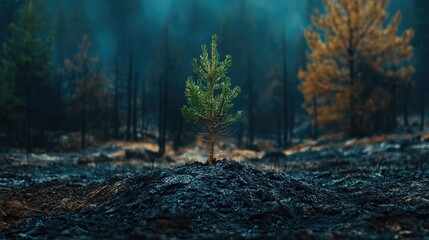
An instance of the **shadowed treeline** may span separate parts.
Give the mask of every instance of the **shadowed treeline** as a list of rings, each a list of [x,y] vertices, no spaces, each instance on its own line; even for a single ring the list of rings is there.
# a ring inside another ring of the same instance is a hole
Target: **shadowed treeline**
[[[319,127],[302,106],[305,99],[299,88],[301,81],[297,78],[300,68],[304,70],[309,62],[306,54],[311,50],[304,36],[304,31],[311,23],[311,15],[317,11],[326,12],[322,1],[316,0],[265,1],[251,0],[222,0],[210,1],[188,0],[178,1],[170,0],[124,1],[108,0],[9,0],[0,2],[0,38],[5,46],[1,52],[2,62],[0,110],[0,129],[3,145],[18,147],[51,147],[59,144],[61,135],[79,131],[82,149],[95,140],[157,138],[161,147],[170,140],[177,147],[194,139],[186,130],[191,128],[182,119],[179,110],[184,103],[185,79],[193,74],[190,62],[200,53],[200,44],[208,42],[212,34],[219,35],[219,50],[221,55],[232,54],[232,66],[229,72],[233,85],[241,85],[242,93],[237,101],[236,108],[244,110],[243,119],[233,127],[231,134],[240,146],[254,149],[257,138],[267,138],[275,140],[278,146],[285,147],[300,139],[316,136]],[[422,117],[418,124],[424,127],[426,78],[424,63],[427,56],[426,50],[427,2],[420,0],[392,0],[387,9],[387,22],[393,19],[394,12],[401,11],[402,19],[398,26],[398,34],[402,35],[406,29],[412,27],[416,33],[412,43],[416,50],[414,56],[406,63],[416,67],[416,74],[409,78],[412,82],[398,99],[397,108],[393,118],[402,120],[397,124],[392,124],[385,128],[374,125],[370,131],[363,131],[357,135],[389,131],[401,126],[412,124],[408,117],[418,114]],[[320,126],[320,133],[344,131]],[[43,53],[34,49],[38,45],[48,46]],[[26,69],[27,75],[18,75]]]

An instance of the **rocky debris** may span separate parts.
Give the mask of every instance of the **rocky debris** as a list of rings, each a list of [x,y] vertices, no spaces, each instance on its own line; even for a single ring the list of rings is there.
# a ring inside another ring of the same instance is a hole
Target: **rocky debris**
[[[10,200],[12,201],[7,201],[2,204],[3,208],[2,206],[3,211],[2,209],[1,213],[2,217],[14,217],[19,218],[24,216],[26,212],[25,210],[26,210],[23,204],[17,200]]]

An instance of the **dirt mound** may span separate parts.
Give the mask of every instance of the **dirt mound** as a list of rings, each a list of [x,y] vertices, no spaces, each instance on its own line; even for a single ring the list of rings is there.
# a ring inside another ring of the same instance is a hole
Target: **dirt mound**
[[[306,171],[289,169],[286,174],[262,170],[256,167],[231,161],[219,161],[213,166],[196,163],[174,168],[151,170],[127,177],[116,177],[104,182],[87,185],[69,184],[65,180],[48,182],[14,190],[0,190],[0,239],[31,238],[57,238],[162,239],[178,238],[189,239],[262,238],[330,239],[334,238],[353,239],[422,238],[429,235],[429,175],[427,160],[423,155],[416,155],[395,164],[385,164],[382,168],[370,163],[371,157],[359,168],[349,165],[333,165],[328,172],[325,165],[320,172],[316,167]]]
[[[4,233],[6,237],[77,236],[90,236],[107,237],[115,235],[119,238],[125,236],[133,236],[197,237],[257,236],[261,234],[274,234],[279,231],[284,232],[301,221],[306,214],[327,207],[323,204],[336,197],[324,191],[312,188],[303,182],[298,181],[276,172],[262,170],[235,162],[219,161],[213,166],[208,166],[197,163],[170,169],[151,171],[135,176],[122,179],[113,179],[101,186],[87,186],[93,190],[87,193],[87,204],[81,200],[78,208],[68,208],[72,211],[63,211],[58,214],[51,212],[43,217],[39,211],[34,211],[32,216],[25,218],[15,229],[11,228]],[[95,201],[94,197],[102,192],[104,196]]]

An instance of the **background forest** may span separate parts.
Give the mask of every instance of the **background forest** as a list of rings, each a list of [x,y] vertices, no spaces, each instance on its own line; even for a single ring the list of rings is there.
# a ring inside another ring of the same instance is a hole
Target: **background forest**
[[[232,55],[233,61],[230,73],[233,85],[241,85],[242,91],[235,108],[244,110],[243,118],[231,131],[230,135],[236,139],[239,146],[251,149],[257,148],[257,139],[272,139],[276,145],[284,147],[306,138],[317,137],[322,134],[337,134],[357,137],[393,131],[410,127],[423,130],[425,123],[428,84],[425,61],[429,56],[427,27],[429,23],[429,3],[425,0],[391,0],[385,17],[383,9],[365,10],[378,21],[390,32],[383,35],[372,34],[374,41],[368,38],[365,46],[371,51],[381,47],[375,43],[392,40],[392,45],[382,45],[391,51],[374,61],[360,64],[355,76],[360,80],[347,87],[341,86],[343,92],[332,97],[332,82],[318,85],[313,82],[331,81],[330,74],[338,74],[337,65],[327,64],[324,69],[314,69],[313,63],[321,59],[314,54],[318,44],[317,35],[323,32],[325,21],[315,19],[315,31],[309,30],[312,14],[318,11],[324,14],[328,11],[321,0],[235,0],[202,1],[198,0],[38,0],[2,0],[0,4],[0,39],[2,43],[0,77],[0,146],[25,149],[31,152],[35,148],[53,148],[69,138],[76,137],[82,149],[96,142],[115,139],[128,140],[151,138],[158,141],[160,154],[165,151],[165,143],[170,141],[177,147],[195,140],[190,126],[183,119],[179,110],[185,102],[184,91],[186,78],[192,75],[191,59],[199,55],[201,43],[208,43],[212,34],[219,35],[219,53]],[[341,55],[336,45],[326,47],[332,59],[351,59]],[[361,15],[355,17],[365,21],[364,7]],[[397,11],[401,11],[401,19],[394,17]],[[337,104],[349,101],[349,105]]]

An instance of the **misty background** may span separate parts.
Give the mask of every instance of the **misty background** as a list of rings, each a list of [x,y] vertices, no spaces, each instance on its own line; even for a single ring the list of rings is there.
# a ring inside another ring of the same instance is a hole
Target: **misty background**
[[[125,124],[127,85],[131,60],[133,64],[133,74],[139,77],[136,86],[143,95],[137,100],[139,105],[139,126],[156,135],[161,101],[160,90],[164,81],[166,88],[166,113],[167,140],[173,140],[183,133],[182,125],[186,126],[178,110],[184,103],[184,85],[188,76],[195,76],[191,66],[191,60],[199,56],[201,44],[209,44],[212,33],[219,36],[219,49],[222,55],[229,54],[234,58],[230,74],[233,84],[243,87],[235,108],[244,110],[244,119],[233,128],[232,135],[242,139],[256,138],[249,135],[252,130],[257,137],[278,139],[284,127],[285,116],[290,117],[291,138],[304,138],[309,136],[308,116],[301,107],[302,96],[298,89],[299,82],[297,74],[300,67],[305,68],[307,45],[302,32],[311,24],[310,16],[313,12],[319,10],[323,12],[323,3],[319,0],[120,0],[45,0],[33,1],[44,18],[45,26],[44,31],[47,36],[53,34],[53,55],[55,71],[64,68],[64,60],[73,58],[79,50],[78,45],[85,34],[92,40],[91,53],[100,59],[100,70],[109,80],[109,87],[113,92],[115,73],[119,72],[119,111],[121,127]],[[3,42],[8,36],[8,25],[16,20],[19,8],[28,1],[16,0],[4,0],[0,6],[0,35]],[[389,11],[391,15],[400,10],[403,16],[399,32],[414,25],[415,0],[391,0]],[[68,131],[78,130],[79,126],[73,114],[64,113],[63,122],[56,128]],[[285,66],[288,85],[288,115],[283,114],[284,109],[282,96],[281,77]],[[63,98],[67,98],[67,80],[63,79],[60,85],[63,92]],[[97,127],[98,123],[94,116],[93,126]],[[419,58],[415,56],[414,61],[419,62]]]

